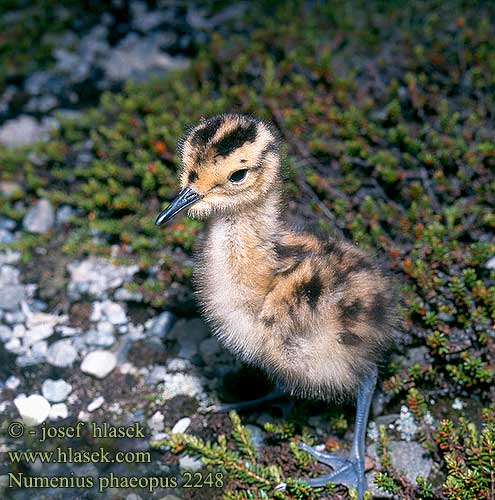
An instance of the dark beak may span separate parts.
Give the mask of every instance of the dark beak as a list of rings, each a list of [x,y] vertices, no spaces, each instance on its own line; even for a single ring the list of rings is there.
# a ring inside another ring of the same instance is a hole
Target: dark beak
[[[194,192],[190,187],[186,187],[181,191],[165,210],[162,211],[157,218],[155,224],[160,225],[174,217],[177,214],[184,209],[188,207],[200,199],[202,196]]]

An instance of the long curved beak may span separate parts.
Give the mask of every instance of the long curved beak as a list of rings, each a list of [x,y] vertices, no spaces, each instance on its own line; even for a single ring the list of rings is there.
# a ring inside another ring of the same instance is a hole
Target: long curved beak
[[[180,192],[167,208],[160,213],[157,218],[155,224],[160,225],[174,217],[177,214],[184,209],[195,203],[197,201],[203,197],[194,191],[189,187],[187,187],[180,191]]]

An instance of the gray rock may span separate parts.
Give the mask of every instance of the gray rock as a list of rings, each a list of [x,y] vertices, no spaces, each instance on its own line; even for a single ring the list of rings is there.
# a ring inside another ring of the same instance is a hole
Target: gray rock
[[[0,228],[0,244],[9,244],[13,242],[16,238],[9,230],[2,228]]]
[[[46,379],[43,383],[42,388],[42,394],[47,400],[51,402],[58,403],[64,401],[69,395],[72,391],[72,385],[66,382],[62,379],[54,380],[50,379]]]
[[[16,365],[23,367],[38,364],[44,362],[46,358],[48,350],[48,345],[46,341],[42,340],[35,343],[26,351],[26,353],[16,359]]]
[[[10,340],[13,336],[13,332],[10,328],[5,325],[0,324],[0,341],[4,342],[4,343]]]
[[[137,302],[141,302],[143,298],[142,294],[138,292],[132,292],[123,287],[119,288],[115,291],[114,296],[115,300],[126,302],[130,302],[132,301]]]
[[[147,322],[146,327],[146,334],[151,336],[155,336],[161,338],[165,338],[171,330],[175,320],[175,316],[169,311],[165,311]]]
[[[84,336],[84,340],[88,345],[102,347],[109,347],[113,345],[115,341],[115,336],[110,332],[103,332],[95,330],[89,330]]]
[[[179,462],[179,466],[181,470],[189,470],[194,472],[198,471],[202,469],[204,465],[200,459],[196,458],[194,458],[188,455],[185,455],[180,458]]]
[[[46,124],[41,124],[35,119],[30,116],[22,115],[17,118],[7,121],[0,129],[0,144],[12,148],[24,146],[38,141],[48,139],[48,128]]]
[[[116,365],[117,361],[115,354],[109,351],[101,350],[95,350],[86,355],[82,362],[80,367],[83,372],[101,379],[109,375]]]
[[[106,299],[101,305],[102,310],[102,314],[106,317],[108,321],[114,325],[126,324],[128,320],[124,308],[119,304]]]
[[[19,378],[13,375],[12,375],[6,380],[5,384],[5,388],[6,387],[10,390],[14,391],[19,386],[21,382]]]
[[[133,21],[133,26],[137,29],[145,33],[149,32],[161,24],[167,21],[172,20],[169,11],[165,10],[158,10],[148,11],[145,3],[136,1],[130,3]],[[176,41],[174,36],[172,41]]]
[[[390,441],[389,449],[393,465],[397,469],[404,472],[406,476],[410,481],[415,483],[418,476],[421,476],[425,479],[427,479],[431,471],[433,464],[432,459],[426,457],[426,450],[417,442]]]
[[[114,331],[114,326],[111,322],[107,321],[101,321],[96,325],[98,333],[107,334],[112,334]]]
[[[15,285],[19,284],[19,270],[12,266],[8,265],[3,265],[0,269],[0,287],[7,285]]]
[[[4,346],[6,350],[14,354],[22,354],[26,352],[26,348],[22,345],[20,339],[16,337],[13,337],[7,341]]]
[[[166,71],[178,69],[183,69],[188,66],[188,62],[185,58],[172,57],[160,50],[160,39],[159,35],[155,36],[139,37],[134,33],[129,33],[111,52],[109,57],[102,61],[102,65],[108,79],[113,81],[134,80],[141,80],[148,79],[153,73],[157,74]]]
[[[12,197],[15,193],[20,192],[22,192],[22,189],[19,183],[11,181],[0,181],[0,193],[8,198]]]
[[[491,270],[495,269],[495,256],[493,256],[486,262],[485,267],[486,269]]]
[[[220,344],[217,339],[213,337],[210,337],[205,339],[200,343],[199,347],[199,351],[202,358],[206,365],[213,365],[217,360],[217,359],[222,352],[222,348]]]
[[[31,206],[23,220],[23,225],[26,230],[32,233],[41,234],[48,232],[54,226],[54,211],[48,199],[40,199],[37,204]]]
[[[72,343],[71,339],[63,339],[53,343],[49,346],[46,358],[49,363],[54,366],[60,367],[64,367],[71,366],[77,358],[77,352]]]
[[[58,105],[58,101],[56,97],[52,95],[45,95],[41,96],[32,97],[29,101],[26,106],[26,110],[30,112],[38,112],[45,113],[50,110],[54,108]]]
[[[49,337],[54,333],[54,329],[52,325],[48,324],[38,324],[27,330],[25,334],[24,340],[27,345],[31,345],[41,340],[45,339]]]
[[[74,209],[68,205],[63,205],[57,210],[56,215],[56,223],[59,225],[69,223],[70,219],[75,213]]]
[[[20,326],[20,324],[25,322],[26,318],[25,315],[22,310],[17,309],[13,311],[6,311],[4,317],[5,322],[9,324],[10,325],[14,325],[14,327],[18,325]],[[24,329],[21,336],[25,335],[25,329]],[[26,289],[23,290],[26,292]]]
[[[138,266],[116,266],[107,260],[99,257],[90,257],[82,261],[72,263],[67,266],[72,279],[69,284],[69,295],[73,297],[78,297],[82,294],[89,294],[97,297],[101,297],[105,296],[107,291],[121,286],[124,282],[129,281],[138,270]]]
[[[3,216],[0,216],[0,229],[4,229],[5,230],[10,231],[14,230],[16,226],[16,222],[13,220]]]
[[[149,375],[147,376],[146,380],[147,384],[153,385],[157,384],[166,380],[167,376],[167,370],[162,366],[154,366]]]
[[[21,257],[21,256],[20,252],[15,251],[8,249],[6,251],[2,252],[0,252],[0,266],[2,266],[6,264],[15,264],[19,262]]]
[[[0,309],[3,310],[10,311],[14,310],[19,307],[21,303],[25,298],[25,291],[23,286],[19,285],[5,285],[0,287]]]
[[[264,434],[262,429],[255,425],[249,424],[248,424],[244,427],[249,430],[251,435],[251,440],[253,444],[254,448],[258,450],[264,443]]]
[[[209,31],[233,18],[241,16],[248,6],[247,2],[239,2],[227,7],[220,12],[208,18],[204,17],[204,12],[201,11],[194,7],[189,8],[187,13],[186,20],[192,27],[198,30],[204,30]]]

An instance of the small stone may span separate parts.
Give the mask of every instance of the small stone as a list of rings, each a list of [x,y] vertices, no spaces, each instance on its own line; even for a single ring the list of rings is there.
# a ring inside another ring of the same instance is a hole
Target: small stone
[[[0,184],[0,193],[8,198],[12,197],[14,194],[22,192],[22,189],[19,183],[10,181],[1,181]]]
[[[4,310],[9,311],[15,310],[21,303],[25,298],[25,291],[23,286],[19,285],[0,285],[0,310]]]
[[[20,339],[16,337],[12,337],[8,342],[6,342],[4,346],[6,350],[13,353],[14,354],[21,354],[25,351],[25,347],[22,346]]]
[[[25,424],[29,426],[35,426],[40,424],[46,420],[50,412],[51,406],[49,402],[41,395],[34,394],[27,397],[24,395],[20,395],[14,399],[14,403],[18,410]]]
[[[57,341],[50,345],[46,356],[48,363],[54,366],[60,367],[64,367],[71,366],[74,362],[77,356],[77,352],[72,343],[71,339],[64,339]]]
[[[5,230],[10,231],[14,230],[16,226],[16,222],[12,219],[2,216],[0,216],[0,229],[4,229]]]
[[[155,336],[161,338],[165,338],[170,331],[173,325],[175,320],[175,316],[171,313],[169,311],[165,311],[147,322],[146,327],[146,334],[151,336]]]
[[[131,493],[127,495],[125,500],[142,500],[142,497],[134,493]]]
[[[5,343],[6,342],[10,340],[13,336],[13,332],[10,328],[5,325],[0,324],[0,340]]]
[[[69,222],[71,217],[75,214],[75,212],[72,207],[71,207],[67,205],[63,205],[57,210],[56,215],[56,223],[59,225],[65,224]]]
[[[101,379],[110,374],[117,364],[117,360],[115,354],[109,351],[102,350],[101,349],[88,353],[81,364],[81,370],[83,372]]]
[[[92,305],[92,310],[90,318],[90,321],[97,322],[101,320],[102,318],[102,303],[100,302],[94,302]]]
[[[23,146],[42,140],[46,140],[48,137],[48,129],[46,125],[41,124],[35,119],[26,115],[22,115],[17,118],[6,121],[4,125],[0,128],[0,143],[10,148],[14,148]]]
[[[10,265],[18,263],[20,260],[21,256],[20,252],[15,251],[8,249],[6,251],[2,252],[0,252],[0,266],[2,266],[6,264],[10,264]]]
[[[164,416],[160,411],[156,411],[148,421],[148,425],[152,431],[153,433],[162,432],[164,429]]]
[[[104,332],[93,330],[91,330],[85,334],[84,338],[85,342],[89,345],[100,347],[109,347],[113,345],[115,341],[115,336],[110,332]]]
[[[119,325],[127,323],[127,318],[126,313],[123,307],[118,303],[107,300],[102,303],[102,312],[109,322],[114,325]]]
[[[13,375],[12,375],[6,380],[5,385],[8,389],[9,389],[13,391],[19,386],[21,382],[19,378]]]
[[[16,360],[16,364],[21,367],[24,367],[41,363],[45,361],[48,350],[48,345],[46,341],[42,340],[35,343],[29,348],[23,356],[19,356]]]
[[[31,345],[41,340],[45,339],[49,337],[54,333],[54,328],[50,325],[44,324],[40,324],[26,331],[24,340],[27,345]]]
[[[96,398],[88,405],[87,410],[90,413],[95,411],[101,407],[104,404],[105,400],[103,396],[100,396]]]
[[[201,460],[196,458],[194,458],[188,455],[185,455],[180,458],[179,462],[179,466],[181,470],[189,470],[194,472],[198,471],[203,468],[203,464]]]
[[[486,262],[485,267],[486,269],[491,270],[495,269],[495,256],[493,256]]]
[[[164,366],[154,366],[149,375],[147,376],[146,381],[148,384],[153,385],[157,384],[166,380],[167,376],[167,372]]]
[[[181,434],[185,432],[189,426],[191,422],[191,420],[189,417],[185,417],[176,422],[171,431],[173,435],[174,434],[180,433]]]
[[[52,404],[50,412],[48,416],[49,419],[52,420],[64,419],[68,417],[68,409],[66,404],[64,403],[62,403]]]
[[[430,473],[434,462],[429,458],[425,456],[427,452],[418,442],[413,442],[393,441],[389,443],[389,450],[391,457],[392,463],[397,470],[404,471],[405,475],[411,482],[415,483],[418,476],[428,479]]]
[[[69,294],[76,297],[87,293],[96,297],[101,297],[105,295],[108,290],[116,288],[120,286],[125,282],[131,279],[134,274],[139,270],[138,266],[116,266],[105,259],[97,257],[90,257],[82,261],[71,263],[67,267],[71,277],[71,281],[69,284]]]
[[[69,395],[72,391],[72,386],[68,383],[61,379],[56,380],[48,379],[43,382],[42,389],[42,393],[45,398],[49,401],[54,403],[58,403],[64,401]]]
[[[250,431],[251,436],[251,440],[254,447],[257,451],[264,443],[264,434],[262,430],[258,426],[250,424],[246,424],[245,428]]]
[[[12,233],[6,229],[0,228],[0,244],[4,244],[6,245],[12,243],[16,239]]]
[[[37,204],[33,205],[28,211],[23,220],[23,225],[26,230],[32,233],[41,234],[48,232],[54,226],[54,211],[48,199],[40,199]]]
[[[24,336],[26,329],[23,324],[20,324],[25,322],[26,318],[22,310],[18,310],[11,311],[6,311],[4,316],[5,322],[11,325],[15,325],[14,329],[22,327],[23,331],[22,330],[22,335],[15,335],[18,336]],[[21,304],[22,306],[22,301]]]
[[[116,290],[114,294],[114,298],[119,301],[126,302],[141,302],[143,299],[143,294],[139,292],[132,292],[127,289],[123,287],[121,287]]]
[[[205,339],[200,343],[199,347],[199,351],[202,358],[206,365],[211,365],[215,363],[216,359],[222,351],[221,345],[215,337],[210,337]]]

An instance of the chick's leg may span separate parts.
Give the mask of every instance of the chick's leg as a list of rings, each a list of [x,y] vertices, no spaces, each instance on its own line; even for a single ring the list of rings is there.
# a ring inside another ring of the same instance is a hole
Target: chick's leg
[[[303,443],[299,443],[299,448],[307,452],[321,462],[329,465],[334,468],[334,472],[315,478],[309,478],[305,479],[308,485],[315,487],[320,487],[325,485],[330,482],[340,484],[357,489],[358,495],[358,499],[362,500],[366,487],[365,474],[365,444],[366,430],[369,413],[377,376],[377,372],[375,368],[360,385],[358,389],[355,428],[352,447],[350,453],[347,458],[318,451]]]
[[[262,397],[252,400],[244,401],[236,403],[225,404],[212,407],[211,411],[215,413],[221,413],[233,410],[240,411],[247,409],[252,409],[264,406],[274,406],[280,408],[284,417],[288,415],[293,405],[293,401],[289,400],[283,401],[288,396],[281,389],[275,389],[275,390]]]

